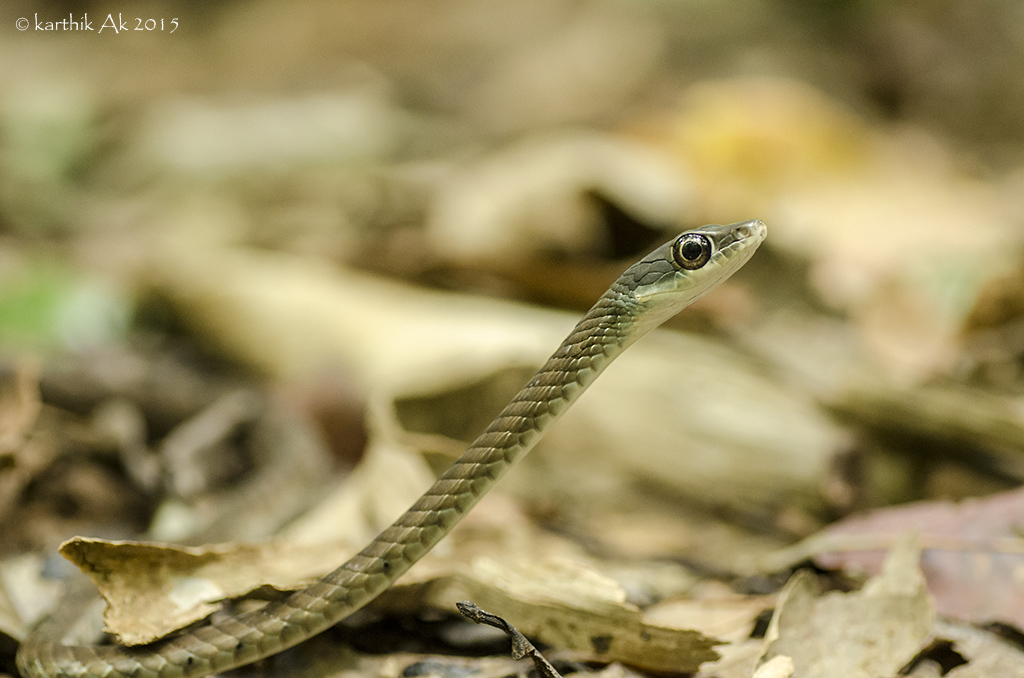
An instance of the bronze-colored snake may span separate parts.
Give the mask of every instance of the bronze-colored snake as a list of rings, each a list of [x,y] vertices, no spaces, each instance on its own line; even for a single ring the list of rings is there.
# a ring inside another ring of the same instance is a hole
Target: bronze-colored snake
[[[767,234],[765,224],[756,220],[725,226],[707,226],[683,233],[631,266],[612,284],[538,372],[474,442],[412,507],[357,555],[315,583],[261,609],[230,617],[144,646],[124,647],[113,645],[79,646],[61,644],[61,639],[48,637],[49,626],[44,622],[21,644],[17,664],[24,678],[149,678],[200,677],[237,667],[281,651],[327,629],[377,596],[437,544],[517,460],[528,452],[552,422],[570,406],[608,364],[631,343],[719,284],[747,261]]]

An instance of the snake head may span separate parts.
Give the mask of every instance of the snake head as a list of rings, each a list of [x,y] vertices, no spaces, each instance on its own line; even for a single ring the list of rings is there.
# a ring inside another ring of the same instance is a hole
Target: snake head
[[[767,234],[767,226],[758,219],[726,225],[708,225],[685,232],[655,250],[628,269],[622,277],[630,282],[628,286],[637,302],[666,304],[674,308],[673,314],[715,288],[748,261]]]
[[[630,343],[712,290],[746,263],[766,236],[768,227],[759,220],[752,220],[726,225],[708,225],[685,232],[661,246],[629,268],[609,292],[614,292],[624,301],[635,324],[628,336]]]

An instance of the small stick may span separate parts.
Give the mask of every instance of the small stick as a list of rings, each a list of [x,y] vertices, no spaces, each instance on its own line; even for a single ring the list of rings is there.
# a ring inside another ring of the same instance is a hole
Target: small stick
[[[484,611],[471,602],[467,601],[457,602],[456,606],[460,613],[475,623],[488,625],[499,629],[506,633],[511,639],[511,657],[517,660],[528,657],[532,660],[537,670],[543,678],[563,678],[556,670],[530,642],[515,627],[499,616]]]

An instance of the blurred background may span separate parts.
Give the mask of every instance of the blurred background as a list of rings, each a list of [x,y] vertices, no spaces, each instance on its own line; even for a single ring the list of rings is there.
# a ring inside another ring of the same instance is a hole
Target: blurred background
[[[984,521],[992,539],[1019,539],[1024,507],[1012,492],[1024,476],[1024,7],[1014,0],[695,1],[459,0],[187,2],[8,2],[0,9],[0,559],[46,558],[71,535],[197,542],[264,539],[270,533],[357,543],[387,523],[492,417],[625,266],[687,227],[760,218],[770,227],[767,242],[734,279],[624,356],[499,490],[492,521],[542,525],[596,557],[670,560],[770,591],[769,576],[795,564],[770,556],[846,517],[914,501],[938,502],[1010,492],[1013,499]],[[1022,624],[1019,598],[1009,609],[938,603],[941,613]],[[908,524],[885,513],[871,534],[894,535]],[[977,529],[950,519],[946,539],[978,538]],[[861,565],[871,571],[891,542],[880,536]],[[348,511],[347,532],[313,512]],[[18,612],[0,629],[18,639],[27,613]]]

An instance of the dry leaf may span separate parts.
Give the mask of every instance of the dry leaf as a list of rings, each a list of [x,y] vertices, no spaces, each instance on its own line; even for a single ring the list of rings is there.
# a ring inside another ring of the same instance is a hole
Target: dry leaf
[[[19,641],[24,638],[32,622],[41,616],[59,595],[60,585],[54,581],[41,576],[41,559],[30,554],[3,559],[0,563],[0,632]]]
[[[76,537],[61,546],[61,554],[89,575],[109,604],[104,614],[106,628],[127,645],[145,644],[202,619],[217,609],[223,600],[247,594],[264,584],[287,590],[318,576],[333,563],[340,563],[352,553],[351,549],[334,545],[313,546],[275,543],[260,545],[225,545],[199,548],[177,547],[139,542],[116,542]]]
[[[1009,478],[1024,479],[1024,399],[958,384],[921,386],[901,388],[881,380],[863,377],[848,381],[844,389],[829,398],[830,408],[842,415],[872,429],[879,438],[905,444],[908,438],[919,441],[921,447],[933,446],[950,457],[956,456],[981,469],[991,469]]]
[[[940,614],[969,621],[984,622],[1000,621],[1024,627],[1024,540],[1020,536],[1024,528],[1024,490],[1017,490],[960,502],[934,501],[880,509],[840,521],[802,543],[781,552],[771,561],[771,568],[811,557],[822,567],[873,573],[880,571],[885,551],[907,532],[917,533],[922,550],[921,567]]]
[[[425,594],[435,607],[450,609],[457,601],[468,600],[505,618],[525,634],[555,648],[574,651],[580,658],[621,662],[649,671],[683,673],[696,671],[702,663],[717,659],[718,655],[713,648],[722,642],[693,630],[676,628],[649,622],[638,608],[626,601],[626,592],[617,582],[578,561],[559,558],[512,562],[482,557],[474,560],[469,567],[451,577],[431,583]]]
[[[732,593],[720,593],[715,595],[663,601],[645,609],[645,618],[651,622],[678,628],[695,628],[706,634],[728,641],[741,641],[748,638],[759,616],[764,612],[773,608],[776,603],[776,596],[743,596]]]
[[[334,495],[301,519],[281,539],[261,544],[224,544],[197,548],[135,542],[116,542],[92,539],[73,539],[62,546],[61,553],[92,578],[109,605],[105,616],[108,630],[118,635],[125,644],[145,643],[208,616],[225,599],[242,596],[267,585],[280,590],[294,590],[338,566],[400,514],[431,482],[431,476],[417,456],[380,445],[370,447],[363,461]]]
[[[561,480],[560,486],[547,490],[547,496],[567,495],[582,504],[603,497],[615,480],[658,486],[696,499],[700,504],[732,507],[747,513],[775,514],[788,506],[816,512],[824,505],[821,490],[837,456],[846,446],[846,435],[820,412],[807,395],[769,378],[754,362],[721,343],[682,333],[660,332],[648,336],[602,376],[602,382],[585,396],[544,439],[522,475],[535,493]]]
[[[754,673],[752,678],[790,678],[793,674],[795,669],[793,661],[791,657],[781,655],[775,657],[761,665]]]
[[[730,220],[747,218],[743,215],[769,213],[779,194],[861,170],[868,159],[865,147],[872,135],[865,122],[808,85],[782,78],[736,78],[699,82],[686,89],[678,115],[664,122],[662,128],[647,139],[673,152],[681,164],[693,173],[696,183],[696,202],[703,218]]]
[[[935,629],[935,635],[940,638],[953,641],[953,649],[967,660],[967,664],[955,667],[945,674],[946,678],[1024,678],[1024,655],[1019,642],[1015,642],[969,625],[947,622],[939,622]]]
[[[648,620],[638,608],[626,601],[626,590],[618,582],[584,563],[576,547],[556,538],[525,530],[526,520],[508,520],[508,512],[500,505],[487,509],[490,497],[436,550],[373,604],[379,608],[408,612],[428,607],[451,611],[456,601],[467,599],[496,610],[533,637],[551,645],[604,661],[622,661],[652,670],[693,671],[702,663],[718,657],[712,648],[721,642],[694,631]],[[268,545],[228,545],[199,549],[167,548],[149,544],[73,540],[61,551],[92,576],[111,605],[106,616],[108,626],[127,644],[148,642],[211,612],[218,600],[243,594],[264,585],[290,590],[341,562],[347,554],[342,546],[276,542]]]
[[[12,373],[0,374],[0,521],[6,518],[20,497],[22,489],[38,471],[49,463],[52,453],[48,446],[30,441],[30,435],[39,418],[41,407],[37,370],[34,365],[25,364],[15,368]]]
[[[721,642],[696,632],[648,622],[638,608],[626,602],[625,590],[613,580],[576,561],[560,559],[505,565],[488,558],[475,558],[467,569],[456,564],[465,561],[464,549],[433,567],[418,567],[403,583],[382,595],[380,606],[407,609],[427,604],[440,609],[453,609],[454,601],[468,598],[499,609],[530,635],[556,647],[604,661],[621,661],[650,670],[692,672],[702,663],[718,657],[712,648]],[[92,576],[111,605],[106,614],[107,627],[126,644],[148,643],[215,610],[217,601],[244,593],[268,583],[282,589],[294,588],[326,562],[341,562],[337,547],[284,544],[257,546],[235,545],[200,549],[170,548],[151,544],[77,539],[62,546],[62,553]]]
[[[325,365],[342,365],[370,391],[408,388],[434,376],[440,367],[454,380],[477,376],[499,364],[541,363],[572,326],[575,317],[521,305],[423,289],[331,266],[327,261],[281,254],[221,248],[209,249],[192,242],[165,245],[147,274],[149,282],[180,307],[184,317],[229,355],[279,377],[300,377],[320,372]]]
[[[389,154],[399,141],[402,116],[383,99],[381,87],[353,87],[346,93],[318,94],[230,106],[213,104],[207,99],[173,101],[157,108],[140,133],[141,152],[155,164],[201,175],[218,176],[246,173],[265,167],[298,166],[311,162],[362,162]]]
[[[38,379],[38,367],[30,362],[16,366],[11,372],[0,372],[0,454],[9,454],[21,443],[37,420],[41,406]]]
[[[872,678],[894,674],[919,652],[926,643],[934,622],[934,607],[917,564],[920,552],[912,539],[904,539],[889,553],[882,573],[869,581],[861,591],[847,594],[836,592],[819,595],[813,575],[803,571],[796,574],[785,587],[766,639],[769,643],[763,659],[786,655],[793,659],[796,678],[830,678],[834,676],[853,678]]]
[[[715,650],[722,656],[717,660],[703,665],[697,676],[701,678],[749,678],[754,671],[763,650],[763,641],[759,638],[751,638],[751,633],[762,614],[776,605],[776,596],[743,596],[733,593],[723,585],[710,585],[706,583],[685,599],[669,600],[655,604],[644,611],[646,619],[676,628],[691,628],[727,642]]]
[[[636,142],[590,132],[581,131],[554,136],[534,138],[464,168],[453,176],[439,193],[428,223],[428,233],[435,250],[457,260],[478,261],[521,262],[540,252],[594,252],[605,248],[605,233],[589,193],[596,192],[646,223],[672,225],[686,212],[689,180],[669,159],[657,151]]]

